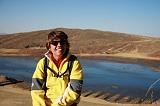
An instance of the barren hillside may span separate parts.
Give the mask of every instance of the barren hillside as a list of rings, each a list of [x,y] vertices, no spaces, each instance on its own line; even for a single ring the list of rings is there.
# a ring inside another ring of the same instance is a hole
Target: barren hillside
[[[44,49],[45,47],[45,43],[47,39],[47,34],[52,30],[61,30],[68,34],[71,46],[71,51],[74,53],[83,54],[81,53],[96,54],[108,54],[127,53],[133,53],[131,54],[138,53],[144,53],[150,56],[155,56],[160,57],[160,38],[156,38],[140,36],[133,35],[129,34],[113,32],[94,30],[88,29],[84,30],[80,29],[72,29],[60,28],[56,28],[58,29],[54,29],[38,31],[22,33],[9,34],[9,35],[0,36],[0,48],[3,49],[22,49],[26,51],[32,49]]]

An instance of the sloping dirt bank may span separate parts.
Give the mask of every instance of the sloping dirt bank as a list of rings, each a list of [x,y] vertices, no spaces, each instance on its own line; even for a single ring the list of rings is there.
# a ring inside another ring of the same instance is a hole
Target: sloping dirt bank
[[[32,106],[31,98],[30,93],[30,91],[15,87],[13,86],[15,85],[7,85],[3,86],[0,86],[0,106]],[[160,104],[160,102],[156,101],[158,102],[151,104],[125,104],[115,103],[111,103],[101,99],[96,98],[86,97],[81,96],[81,100],[78,106],[159,106]]]
[[[7,77],[1,75],[0,78],[0,106],[32,106],[30,91],[27,87],[23,86],[20,86],[22,82],[16,80],[11,78],[7,78]],[[128,104],[122,103],[124,104],[120,103],[112,103],[105,100],[99,98],[89,97],[84,97],[82,94],[81,99],[81,100],[78,106],[158,106],[160,105],[160,101],[157,101],[151,104]]]
[[[82,57],[107,57],[123,58],[135,59],[139,59],[154,60],[160,60],[159,52],[158,52],[153,55],[142,53],[124,53],[108,54],[104,54],[106,53],[102,54],[99,53],[95,54],[96,53],[92,54],[75,54]],[[0,49],[0,56],[43,56],[46,51],[46,49],[37,49],[39,48],[35,49],[36,48],[32,49],[8,49],[2,48],[4,49]]]

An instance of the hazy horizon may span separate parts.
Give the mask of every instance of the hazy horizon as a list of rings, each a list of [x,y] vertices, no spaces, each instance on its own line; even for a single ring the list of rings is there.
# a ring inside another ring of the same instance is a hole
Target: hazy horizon
[[[107,32],[111,32],[115,33],[113,32],[118,33],[122,33],[132,35],[138,36],[142,36],[151,37],[160,38],[160,36],[155,36],[147,35],[137,34],[124,32],[108,31],[97,29],[89,29],[85,28],[87,29],[82,28],[84,29],[80,28],[65,28],[68,29],[74,29],[87,30],[95,30]],[[21,32],[7,33],[0,33],[0,36],[3,35],[1,36],[11,34],[21,33],[25,33],[37,31],[47,30],[51,30],[49,29],[38,29],[40,30],[36,30],[26,31]],[[50,28],[53,29],[57,29],[55,28]],[[60,27],[59,26],[59,28],[60,28]],[[61,26],[61,28],[62,28],[62,27]]]

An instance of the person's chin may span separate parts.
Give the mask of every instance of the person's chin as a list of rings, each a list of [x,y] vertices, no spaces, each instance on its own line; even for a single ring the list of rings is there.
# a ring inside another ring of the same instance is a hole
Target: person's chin
[[[57,55],[61,57],[63,54],[62,52],[58,52]]]

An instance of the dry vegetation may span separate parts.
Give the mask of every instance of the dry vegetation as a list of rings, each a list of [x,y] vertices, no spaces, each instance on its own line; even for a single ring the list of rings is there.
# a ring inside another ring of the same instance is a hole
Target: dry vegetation
[[[0,54],[10,54],[15,53],[17,52],[12,52],[13,49],[20,49],[22,50],[18,50],[19,53],[26,54],[28,53],[32,55],[34,50],[34,54],[43,54],[45,50],[45,43],[47,40],[47,34],[52,30],[61,30],[68,34],[71,45],[71,49],[72,53],[83,54],[111,54],[126,53],[134,55],[135,54],[144,54],[148,56],[155,57],[160,57],[160,38],[156,38],[140,36],[122,33],[111,32],[95,30],[88,29],[84,30],[80,29],[76,29],[56,28],[58,29],[54,29],[38,31],[22,33],[18,33],[7,35],[0,36],[0,45],[1,51],[0,49]],[[5,50],[8,49],[12,49],[12,50],[8,51]]]
[[[0,36],[0,55],[15,55],[19,54],[24,55],[31,55],[38,56],[43,54],[46,52],[45,45],[45,44],[47,40],[47,35],[50,31],[55,30],[61,30],[68,34],[71,46],[71,51],[72,53],[81,54],[85,54],[89,57],[91,53],[93,56],[106,55],[119,55],[123,57],[131,56],[135,58],[142,55],[138,55],[136,54],[141,54],[146,56],[158,58],[160,59],[160,38],[156,38],[141,36],[133,35],[129,34],[112,32],[104,31],[92,30],[88,29],[84,30],[80,29],[76,29],[56,28],[58,29],[54,29],[38,31],[22,33],[18,33]],[[146,101],[140,101],[141,98],[132,101],[130,97],[120,97],[119,94],[115,95],[108,94],[104,95],[96,94],[98,92],[92,93],[94,92],[84,92],[82,95],[85,97],[92,97],[101,98],[106,100],[111,99],[109,100],[114,102],[139,103],[146,103]],[[8,78],[0,75],[0,82],[3,86],[4,85],[6,84],[5,79],[7,82],[7,84],[12,83],[16,83],[15,80],[11,79]],[[157,70],[159,70],[159,66],[156,66]],[[155,65],[154,62],[153,65]]]

